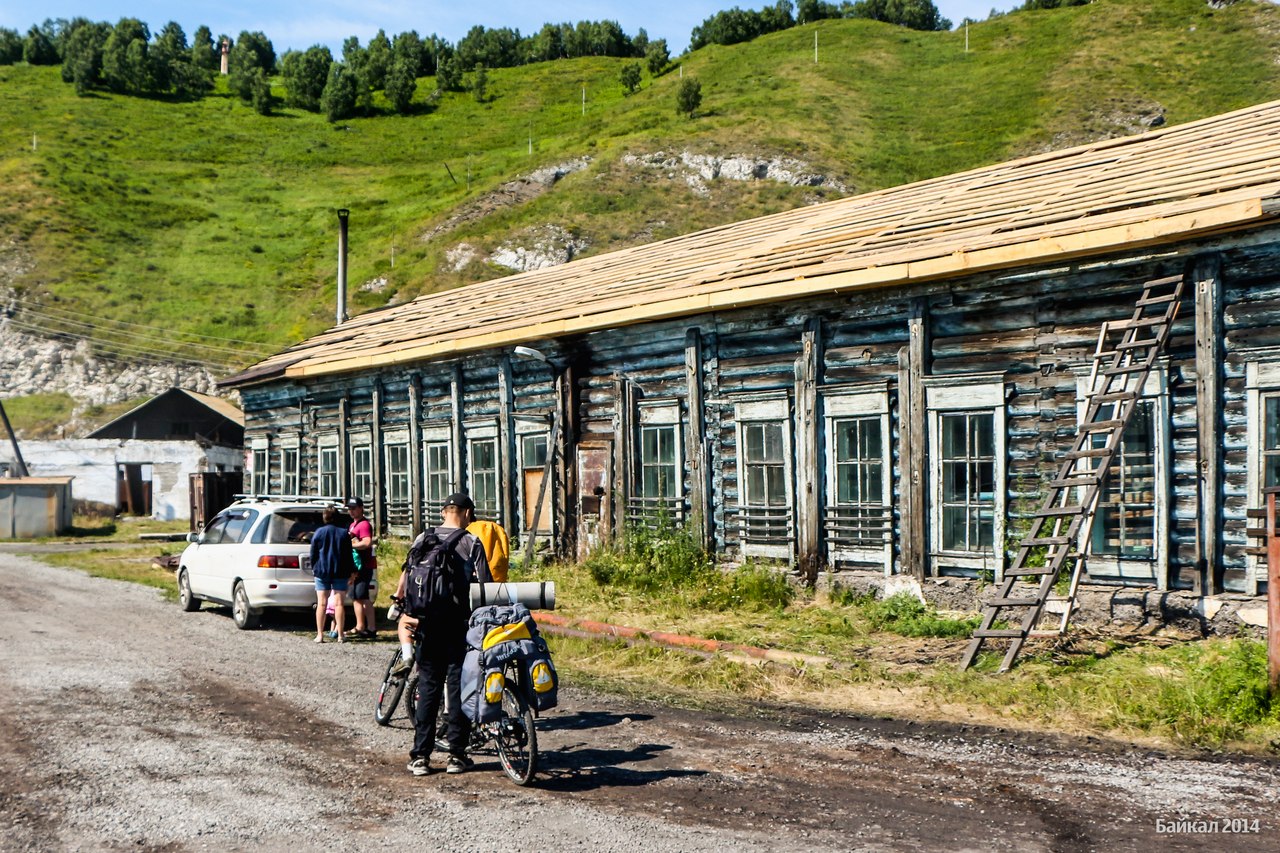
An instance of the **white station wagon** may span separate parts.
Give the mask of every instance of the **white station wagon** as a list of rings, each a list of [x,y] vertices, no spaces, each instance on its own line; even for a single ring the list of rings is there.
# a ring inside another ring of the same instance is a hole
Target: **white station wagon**
[[[322,525],[322,511],[330,505],[340,512],[335,522],[345,527],[351,522],[344,509],[334,505],[334,499],[238,496],[234,503],[217,514],[199,534],[188,534],[188,545],[181,554],[178,572],[179,604],[184,611],[198,611],[203,600],[231,606],[235,625],[241,629],[257,628],[266,608],[311,608],[317,603],[310,563],[310,543],[313,532]]]

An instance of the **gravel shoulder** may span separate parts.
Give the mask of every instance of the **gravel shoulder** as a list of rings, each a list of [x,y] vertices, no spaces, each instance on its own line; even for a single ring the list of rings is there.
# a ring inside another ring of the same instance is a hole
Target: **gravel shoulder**
[[[151,589],[45,566],[28,555],[0,552],[0,708],[9,725],[0,745],[0,850],[335,850],[403,843],[439,850],[510,850],[514,841],[544,849],[652,851],[751,850],[1019,850],[1280,850],[1280,762],[1254,758],[1178,756],[1101,741],[1070,739],[972,726],[770,711],[750,718],[668,708],[565,687],[558,707],[538,722],[544,764],[535,788],[518,789],[505,780],[492,754],[479,754],[473,773],[415,779],[404,771],[411,730],[402,716],[386,729],[372,723],[373,696],[391,645],[387,643],[314,644],[293,625],[240,633],[222,608],[186,614]],[[1173,831],[1198,829],[1197,821],[1219,821],[1217,832]],[[1224,832],[1232,819],[1243,820],[1245,832]]]

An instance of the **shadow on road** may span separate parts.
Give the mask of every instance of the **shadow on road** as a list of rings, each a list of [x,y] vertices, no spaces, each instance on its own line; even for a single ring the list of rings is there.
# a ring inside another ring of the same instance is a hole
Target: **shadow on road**
[[[626,722],[635,722],[652,720],[652,714],[621,714],[599,711],[579,711],[570,714],[558,715],[538,721],[538,729],[548,731],[570,731],[602,728]]]
[[[707,775],[705,771],[680,769],[661,769],[649,770],[633,769],[625,765],[651,760],[672,747],[661,744],[643,744],[627,750],[566,747],[560,750],[540,753],[539,778],[536,786],[548,791],[578,792],[611,787],[634,787],[647,785],[667,779]]]

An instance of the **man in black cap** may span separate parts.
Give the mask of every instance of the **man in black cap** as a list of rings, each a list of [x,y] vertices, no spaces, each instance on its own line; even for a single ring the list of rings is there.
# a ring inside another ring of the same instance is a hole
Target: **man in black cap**
[[[452,774],[463,772],[474,763],[465,754],[468,735],[468,723],[461,709],[460,675],[466,647],[469,610],[460,610],[446,618],[419,621],[416,631],[418,642],[418,698],[415,717],[415,736],[408,769],[415,777],[431,773],[429,759],[435,743],[435,733],[440,701],[446,694],[447,734],[450,755],[445,772]],[[406,565],[461,530],[449,558],[461,561],[468,583],[491,582],[485,550],[479,539],[464,529],[474,520],[474,503],[466,493],[454,493],[446,499],[442,512],[442,524],[433,530],[423,531],[411,547]]]

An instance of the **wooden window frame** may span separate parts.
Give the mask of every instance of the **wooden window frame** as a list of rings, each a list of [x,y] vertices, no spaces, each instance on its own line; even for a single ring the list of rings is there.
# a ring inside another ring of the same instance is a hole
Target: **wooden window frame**
[[[1170,551],[1169,547],[1171,486],[1171,443],[1170,406],[1167,368],[1156,364],[1149,373],[1140,399],[1153,403],[1155,485],[1154,506],[1155,515],[1153,553],[1151,557],[1127,557],[1120,555],[1100,554],[1090,551],[1086,563],[1087,577],[1091,583],[1127,586],[1155,586],[1160,590],[1168,590]],[[1088,404],[1089,376],[1085,374],[1077,377],[1077,423],[1083,419]],[[1089,546],[1082,529],[1077,547],[1083,549]],[[1099,521],[1095,513],[1094,526]]]
[[[924,378],[929,453],[928,518],[929,524],[928,545],[931,564],[939,574],[948,569],[989,572],[998,580],[1003,577],[1007,503],[1007,430],[1006,391],[1004,373],[932,377]],[[941,417],[945,414],[991,414],[994,446],[992,547],[990,552],[950,551],[942,549],[942,470]]]
[[[794,484],[794,431],[790,396],[743,396],[734,401],[735,434],[737,443],[737,505],[739,524],[739,547],[742,556],[794,560],[796,535],[796,506]],[[778,423],[782,426],[784,501],[786,531],[785,542],[749,541],[747,535],[748,520],[753,509],[766,509],[770,512],[776,512],[775,508],[747,504],[747,471],[744,426],[762,423]]]
[[[824,425],[824,451],[823,468],[825,491],[822,509],[828,559],[865,564],[879,564],[886,576],[893,572],[892,512],[893,508],[892,477],[892,440],[888,391],[884,384],[870,388],[846,389],[824,391],[822,402]],[[846,421],[875,419],[881,430],[881,510],[885,513],[886,526],[883,536],[883,543],[875,546],[863,544],[837,544],[838,508],[842,506],[838,501],[838,427]]]
[[[634,455],[630,461],[632,468],[629,479],[632,487],[627,503],[627,517],[629,522],[653,526],[664,510],[672,523],[681,524],[685,519],[686,492],[684,486],[684,438],[681,428],[681,402],[674,398],[641,401],[636,404],[637,414],[634,439]],[[644,491],[644,476],[646,464],[644,458],[644,439],[646,431],[670,431],[674,462],[661,464],[672,469],[673,494],[667,496],[646,495]]]
[[[317,437],[317,485],[320,495],[327,497],[342,497],[340,493],[341,489],[340,451],[338,436],[335,432]],[[331,488],[326,488],[326,481],[331,478]],[[326,464],[326,460],[331,460],[331,465]]]

